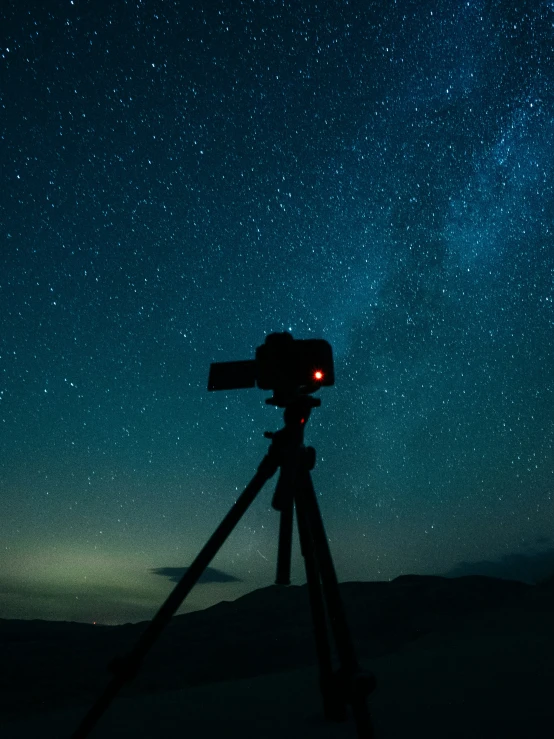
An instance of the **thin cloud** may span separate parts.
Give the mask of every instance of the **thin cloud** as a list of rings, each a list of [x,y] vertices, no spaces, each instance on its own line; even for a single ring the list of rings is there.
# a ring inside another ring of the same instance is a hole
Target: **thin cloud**
[[[223,572],[214,568],[208,567],[199,578],[198,583],[217,583],[242,582],[239,578]],[[161,567],[149,570],[153,574],[168,578],[170,582],[178,583],[184,575],[190,569],[187,567]]]

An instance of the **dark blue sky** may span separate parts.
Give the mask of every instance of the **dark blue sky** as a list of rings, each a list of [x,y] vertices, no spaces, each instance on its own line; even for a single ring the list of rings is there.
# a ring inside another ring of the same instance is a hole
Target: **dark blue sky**
[[[207,394],[209,362],[252,358],[268,332],[290,330],[296,338],[325,337],[335,348],[336,386],[321,390],[322,407],[313,411],[306,438],[319,451],[314,479],[340,580],[383,580],[405,573],[438,574],[483,566],[532,579],[552,554],[554,361],[554,5],[550,2],[253,2],[10,2],[0,10],[1,249],[0,258],[0,616],[114,622],[151,618],[169,591],[176,571],[189,565],[253,474],[268,447],[262,431],[281,427],[281,412],[266,405],[259,389]],[[274,582],[279,515],[271,509],[272,483],[264,490],[213,563],[215,570],[190,595],[185,610],[204,606]],[[304,582],[301,556],[295,549],[293,582]]]

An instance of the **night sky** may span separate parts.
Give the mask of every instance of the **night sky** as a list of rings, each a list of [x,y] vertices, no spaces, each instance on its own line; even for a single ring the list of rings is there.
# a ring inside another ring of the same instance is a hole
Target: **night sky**
[[[207,393],[210,362],[250,359],[269,332],[290,330],[296,338],[325,338],[334,346],[336,386],[322,389],[305,434],[319,455],[313,477],[339,580],[389,580],[401,574],[493,572],[532,580],[554,566],[554,185],[554,2],[481,1],[213,0],[192,3],[149,0],[6,1],[0,12],[1,253],[0,260],[0,617],[120,623],[151,618],[255,472],[270,443],[262,433],[282,427],[282,411],[264,403],[269,394],[257,389]],[[197,609],[274,583],[279,515],[271,507],[275,477],[260,494],[180,612]],[[293,584],[306,582],[295,529]]]

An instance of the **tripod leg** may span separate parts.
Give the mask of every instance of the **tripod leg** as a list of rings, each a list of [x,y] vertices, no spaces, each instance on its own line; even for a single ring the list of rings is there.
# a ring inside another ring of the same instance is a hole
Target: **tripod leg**
[[[373,739],[374,735],[370,716],[366,701],[367,696],[375,687],[375,677],[370,673],[364,673],[360,670],[346,618],[333,561],[309,469],[305,473],[305,483],[303,487],[307,523],[310,529],[315,551],[315,557],[320,570],[323,590],[335,642],[341,667],[337,675],[336,688],[347,702],[351,703],[359,739]]]
[[[138,672],[144,657],[209,564],[224,543],[265,483],[277,471],[278,461],[270,446],[269,452],[261,462],[255,475],[240,496],[159,610],[128,655],[115,661],[113,668],[114,676],[103,693],[89,711],[73,734],[71,739],[85,739],[126,682],[134,678]]]
[[[319,670],[319,680],[325,718],[331,721],[344,721],[347,717],[345,701],[341,701],[335,689],[331,653],[325,616],[325,609],[319,574],[311,535],[306,517],[305,502],[301,492],[295,498],[301,552],[304,558],[317,654]]]
[[[291,556],[293,527],[293,511],[294,507],[293,492],[295,488],[298,463],[298,452],[294,448],[288,450],[281,460],[281,467],[272,501],[272,507],[281,513],[278,545],[277,568],[275,585],[290,585]]]
[[[294,503],[292,494],[289,494],[287,500],[283,501],[281,511],[277,562],[276,585],[290,585],[291,555],[292,546],[293,514]]]

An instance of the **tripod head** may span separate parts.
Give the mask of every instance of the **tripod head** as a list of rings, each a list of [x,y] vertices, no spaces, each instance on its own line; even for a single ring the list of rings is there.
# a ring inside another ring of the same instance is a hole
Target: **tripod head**
[[[285,427],[283,430],[299,429],[303,433],[303,429],[309,418],[312,408],[318,407],[322,404],[320,399],[298,393],[296,396],[280,397],[281,402],[275,402],[275,398],[266,399],[266,403],[284,407],[284,417]],[[275,434],[267,431],[264,435],[268,438],[274,438]]]

